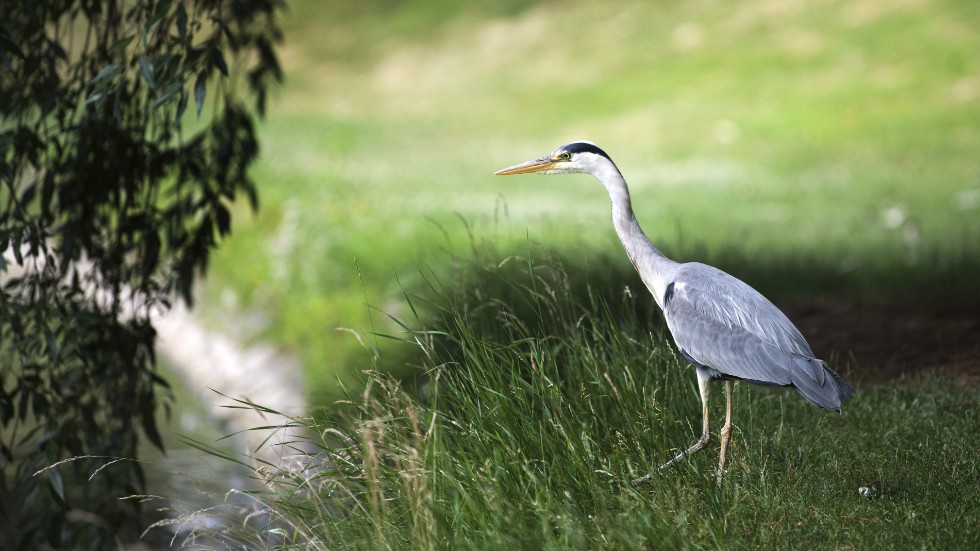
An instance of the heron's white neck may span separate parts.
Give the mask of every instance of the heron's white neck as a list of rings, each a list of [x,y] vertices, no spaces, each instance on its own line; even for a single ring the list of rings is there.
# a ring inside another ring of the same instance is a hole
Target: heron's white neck
[[[630,196],[626,181],[616,166],[609,160],[600,164],[592,171],[593,175],[601,181],[606,188],[612,202],[612,220],[616,231],[631,261],[658,304],[663,308],[663,300],[667,284],[679,265],[665,256],[660,250],[655,247],[640,227],[632,208]]]

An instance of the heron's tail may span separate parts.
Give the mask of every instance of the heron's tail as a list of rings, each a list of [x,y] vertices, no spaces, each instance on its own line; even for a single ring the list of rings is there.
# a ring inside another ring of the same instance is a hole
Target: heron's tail
[[[853,388],[838,374],[827,366],[826,362],[815,359],[798,357],[794,359],[798,362],[815,362],[819,365],[819,369],[812,369],[818,366],[808,365],[809,369],[791,370],[792,385],[805,399],[818,406],[838,412],[843,401],[854,392]],[[819,375],[815,378],[809,374],[816,370]]]

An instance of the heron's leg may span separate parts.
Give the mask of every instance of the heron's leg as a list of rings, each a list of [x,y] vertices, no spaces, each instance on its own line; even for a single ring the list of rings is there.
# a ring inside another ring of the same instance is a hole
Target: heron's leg
[[[721,487],[725,463],[727,450],[730,439],[732,423],[732,397],[734,381],[729,379],[726,383],[726,421],[720,433],[721,446],[719,463],[717,475],[717,486]]]
[[[679,454],[674,458],[662,466],[660,470],[669,468],[684,460],[690,455],[702,450],[708,444],[710,439],[709,426],[709,379],[701,377],[699,372],[698,380],[703,409],[703,432],[701,438],[685,451]]]

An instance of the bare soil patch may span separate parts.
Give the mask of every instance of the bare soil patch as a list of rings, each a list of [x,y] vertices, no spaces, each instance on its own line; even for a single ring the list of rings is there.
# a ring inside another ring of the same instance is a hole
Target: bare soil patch
[[[961,310],[928,312],[891,307],[846,304],[842,302],[821,301],[785,304],[785,311],[803,333],[817,355],[824,358],[836,358],[835,365],[853,377],[863,379],[893,379],[909,376],[927,369],[937,369],[963,384],[980,385],[980,308],[973,307]]]

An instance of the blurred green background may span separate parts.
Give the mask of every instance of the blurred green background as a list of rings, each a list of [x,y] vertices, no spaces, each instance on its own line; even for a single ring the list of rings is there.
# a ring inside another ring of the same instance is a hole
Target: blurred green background
[[[420,272],[450,274],[489,245],[503,257],[539,243],[580,264],[617,261],[628,267],[610,223],[606,191],[590,177],[494,177],[494,170],[541,155],[575,139],[591,139],[611,154],[630,184],[637,216],[651,238],[676,259],[710,261],[776,297],[844,295],[848,300],[947,305],[979,302],[975,274],[980,222],[980,7],[977,1],[862,0],[809,2],[776,0],[661,2],[391,1],[354,2],[290,1],[282,57],[287,80],[261,129],[262,162],[256,173],[262,207],[254,216],[239,204],[233,235],[220,249],[205,284],[203,317],[218,327],[240,319],[244,334],[274,342],[301,357],[313,403],[325,403],[335,393],[338,377],[379,364],[370,348],[385,345],[369,333],[398,330],[382,312],[404,315],[402,292],[417,284]]]

